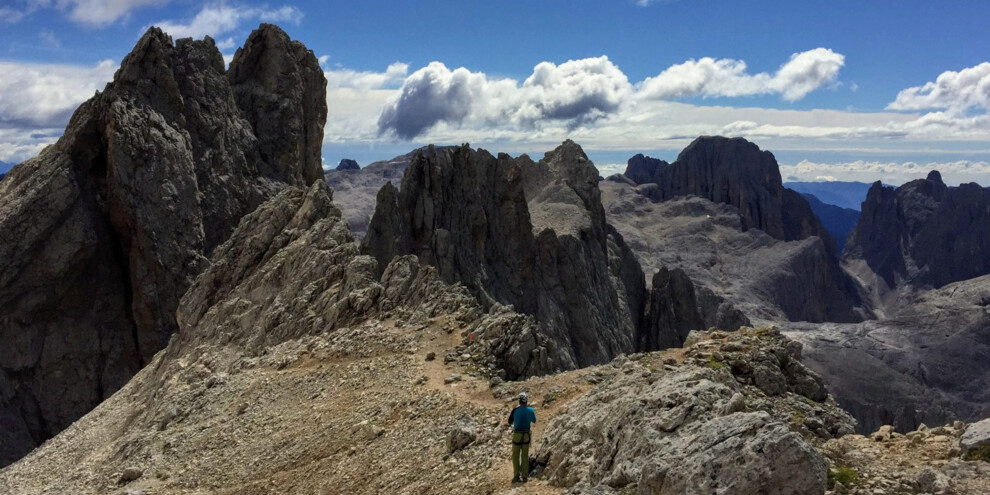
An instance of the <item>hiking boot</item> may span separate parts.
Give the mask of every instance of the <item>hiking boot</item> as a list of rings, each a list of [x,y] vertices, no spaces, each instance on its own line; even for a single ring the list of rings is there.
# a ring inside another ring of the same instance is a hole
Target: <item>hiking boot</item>
[[[523,481],[521,479],[518,475],[513,477],[511,482],[514,483],[518,483]]]
[[[521,483],[526,483],[528,480],[528,478],[521,478]]]

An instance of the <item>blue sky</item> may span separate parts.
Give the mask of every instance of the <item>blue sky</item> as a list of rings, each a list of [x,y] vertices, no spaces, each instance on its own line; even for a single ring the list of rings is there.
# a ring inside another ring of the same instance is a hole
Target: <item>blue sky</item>
[[[331,165],[348,156],[362,163],[394,156],[426,143],[469,143],[492,150],[539,155],[569,136],[582,145],[604,174],[618,170],[629,156],[640,151],[670,160],[697,134],[741,135],[776,153],[785,178],[903,181],[924,176],[928,168],[939,168],[950,184],[971,180],[990,186],[990,29],[990,1],[810,1],[806,2],[686,0],[511,1],[215,2],[144,0],[0,0],[0,162],[16,163],[37,153],[59,135],[73,108],[102,86],[148,25],[161,25],[175,37],[211,35],[229,58],[258,22],[275,22],[319,55],[330,82],[324,160]]]

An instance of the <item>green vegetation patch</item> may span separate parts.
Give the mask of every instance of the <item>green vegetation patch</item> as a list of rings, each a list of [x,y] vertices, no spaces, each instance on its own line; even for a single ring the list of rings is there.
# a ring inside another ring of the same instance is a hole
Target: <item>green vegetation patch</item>
[[[840,483],[844,486],[849,487],[858,484],[860,477],[858,473],[852,467],[846,466],[836,466],[828,470],[828,487],[832,488],[836,482]]]
[[[723,362],[716,359],[712,356],[709,356],[706,364],[705,365],[709,368],[715,370],[724,369],[727,365]]]
[[[805,416],[804,412],[798,410],[794,410],[790,416],[790,420],[792,424],[796,426],[800,426],[804,424]]]
[[[967,461],[979,461],[990,462],[990,444],[986,444],[976,448],[972,449],[965,455],[964,459]]]

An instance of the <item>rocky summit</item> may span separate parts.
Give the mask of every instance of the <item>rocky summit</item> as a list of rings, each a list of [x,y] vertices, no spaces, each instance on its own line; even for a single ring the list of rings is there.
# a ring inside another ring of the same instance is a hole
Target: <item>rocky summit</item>
[[[875,274],[877,296],[906,285],[919,288],[940,287],[950,283],[990,274],[990,253],[981,247],[990,245],[990,190],[973,183],[952,187],[946,186],[937,170],[932,172],[924,179],[914,180],[896,188],[882,185],[878,180],[869,190],[859,222],[849,238],[849,245],[843,257],[846,264],[857,265],[857,271],[865,278],[864,272]]]
[[[673,164],[637,155],[629,160],[626,174],[608,179],[601,186],[608,219],[618,230],[644,266],[653,269],[662,266],[684,270],[695,283],[720,300],[731,301],[732,308],[713,303],[725,315],[709,322],[743,321],[740,316],[756,319],[825,322],[855,322],[872,315],[872,308],[861,300],[861,289],[840,267],[834,242],[803,196],[782,186],[778,166],[772,154],[741,138],[700,137],[682,151]]]
[[[286,186],[310,184],[321,179],[320,152],[326,115],[325,80],[314,55],[274,25],[262,25],[236,54],[227,71],[212,38],[173,40],[157,28],[150,28],[123,61],[111,84],[77,109],[62,137],[38,156],[15,167],[0,185],[0,307],[0,423],[4,440],[0,446],[0,465],[9,463],[63,429],[119,389],[163,347],[178,328],[174,309],[197,275],[209,265],[209,257],[245,215]]]
[[[616,230],[606,220],[596,170],[576,142],[567,141],[535,163],[526,155],[517,158],[464,147],[440,150],[430,147],[417,153],[404,173],[400,188],[386,183],[377,196],[377,208],[361,247],[383,266],[396,256],[413,255],[435,268],[447,283],[462,283],[474,293],[485,306],[509,305],[521,313],[534,316],[545,340],[528,352],[505,357],[504,368],[509,379],[606,362],[617,355],[679,341],[676,334],[704,327],[693,297],[694,287],[685,277],[669,291],[647,297],[644,275],[633,254]]]

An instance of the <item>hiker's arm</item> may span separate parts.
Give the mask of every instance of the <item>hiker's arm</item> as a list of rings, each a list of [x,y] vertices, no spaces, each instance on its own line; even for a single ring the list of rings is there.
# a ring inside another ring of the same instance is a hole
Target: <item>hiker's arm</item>
[[[515,411],[515,409],[513,409],[508,416],[507,423],[507,425],[512,426],[513,420],[513,414]]]

